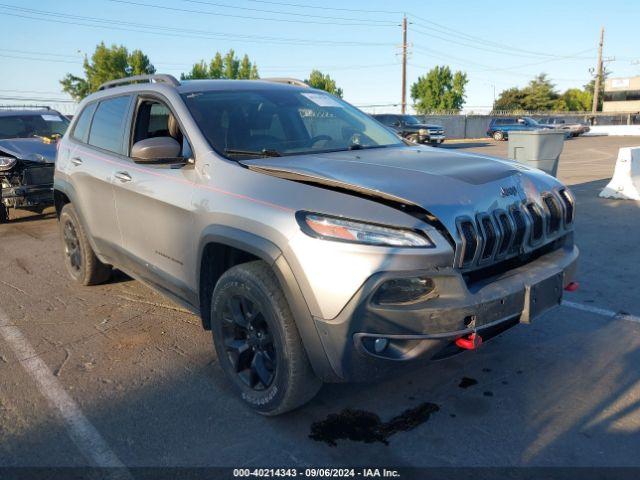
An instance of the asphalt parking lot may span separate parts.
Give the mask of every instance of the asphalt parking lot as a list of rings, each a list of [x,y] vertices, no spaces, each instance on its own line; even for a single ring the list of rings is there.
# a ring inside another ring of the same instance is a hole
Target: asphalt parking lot
[[[0,228],[0,327],[5,333],[0,336],[0,466],[93,466],[96,451],[129,466],[294,466],[365,465],[396,466],[640,466],[640,297],[638,293],[640,254],[640,203],[601,199],[596,196],[611,176],[619,146],[640,145],[640,137],[594,137],[569,140],[562,155],[559,177],[570,185],[577,197],[576,241],[581,249],[579,292],[566,294],[568,303],[528,326],[520,325],[479,349],[376,384],[326,385],[308,406],[279,418],[263,418],[247,410],[234,397],[216,363],[209,333],[202,330],[198,319],[123,274],[104,286],[80,288],[72,284],[64,270],[56,220],[51,212],[43,216],[23,216]],[[312,424],[346,408],[375,413],[383,422],[426,401],[440,408],[414,429],[394,434],[387,444],[339,440],[336,446],[309,438]],[[443,147],[506,157],[507,142],[477,141],[450,143]],[[68,428],[80,415],[105,444],[80,444],[68,434]],[[36,378],[43,364],[51,373],[52,382]],[[464,377],[477,382],[465,388],[459,387]],[[69,407],[61,413],[56,398]],[[34,350],[14,348],[17,342]]]

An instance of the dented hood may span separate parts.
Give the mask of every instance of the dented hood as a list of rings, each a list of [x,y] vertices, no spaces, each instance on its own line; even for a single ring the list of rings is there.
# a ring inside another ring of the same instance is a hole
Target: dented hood
[[[0,140],[0,151],[13,156],[20,160],[26,160],[41,163],[54,163],[56,154],[56,146],[55,142],[49,143],[45,143],[42,139],[36,138],[16,138],[12,139],[6,139]]]
[[[388,147],[329,153],[244,160],[240,162],[253,170],[291,180],[354,191],[371,196],[419,206],[438,218],[451,232],[455,231],[455,220],[459,216],[491,211],[498,208],[505,208],[519,201],[527,199],[540,201],[540,193],[560,185],[557,180],[536,169],[531,169],[515,162],[480,155],[426,147]]]

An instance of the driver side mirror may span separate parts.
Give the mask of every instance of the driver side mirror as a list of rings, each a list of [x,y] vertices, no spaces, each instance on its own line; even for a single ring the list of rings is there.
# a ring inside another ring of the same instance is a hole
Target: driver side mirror
[[[399,121],[394,121],[391,125],[395,127],[399,127],[401,126],[401,122]]]
[[[131,150],[131,156],[134,162],[143,164],[166,163],[176,163],[184,161],[180,156],[181,148],[180,144],[172,137],[154,137],[138,141],[133,146]]]

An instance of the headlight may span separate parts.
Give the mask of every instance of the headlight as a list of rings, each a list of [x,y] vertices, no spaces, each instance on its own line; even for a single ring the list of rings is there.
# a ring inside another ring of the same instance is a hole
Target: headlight
[[[418,133],[421,135],[428,135],[429,133],[430,132],[426,129],[419,129]]]
[[[434,247],[433,242],[423,234],[411,230],[389,227],[305,212],[298,212],[297,219],[303,231],[313,237],[336,241],[380,246],[401,247]]]
[[[12,157],[0,156],[0,171],[5,171],[10,169],[15,165],[17,161],[16,158]]]

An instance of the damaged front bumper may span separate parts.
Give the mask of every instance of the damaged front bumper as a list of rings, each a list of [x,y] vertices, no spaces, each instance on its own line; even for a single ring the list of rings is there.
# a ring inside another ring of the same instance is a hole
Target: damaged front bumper
[[[41,185],[25,185],[0,188],[0,203],[4,204],[6,207],[23,208],[44,206],[53,204],[53,183]]]
[[[0,177],[0,203],[9,208],[39,208],[53,204],[53,164],[41,165],[26,164],[20,160],[17,168],[9,172],[1,172]]]
[[[370,277],[338,316],[332,320],[314,319],[328,357],[337,376],[346,381],[370,380],[383,376],[400,365],[444,358],[464,350],[455,341],[475,334],[486,340],[519,323],[528,322],[560,303],[564,287],[574,280],[578,251],[572,242],[521,266],[482,280],[469,281],[458,271],[451,268],[409,272],[383,272]],[[382,284],[391,279],[410,276],[431,278],[435,286],[435,296],[414,305],[379,305],[375,303],[375,293]]]

